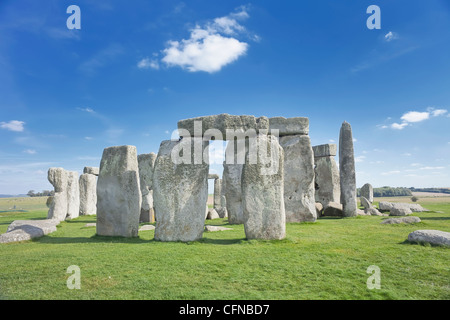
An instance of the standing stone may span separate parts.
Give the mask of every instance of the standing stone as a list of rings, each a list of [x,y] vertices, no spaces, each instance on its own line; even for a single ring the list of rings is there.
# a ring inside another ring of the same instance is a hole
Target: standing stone
[[[330,202],[340,203],[340,183],[339,170],[334,157],[336,154],[337,149],[336,144],[324,144],[324,145],[313,146],[315,169],[315,198],[316,202],[320,202],[324,207]]]
[[[237,144],[233,147],[234,141],[229,141],[226,150],[225,160],[223,164],[224,169],[223,174],[224,192],[226,201],[226,205],[228,216],[228,222],[231,224],[243,224],[244,222],[242,202],[242,194],[241,181],[243,165],[237,162]],[[231,148],[234,148],[234,160],[228,159],[226,156]]]
[[[370,203],[373,203],[373,188],[371,184],[367,183],[361,187],[360,192],[361,197],[365,197]]]
[[[285,224],[286,220],[284,202],[284,154],[283,149],[279,144],[277,138],[273,136],[258,135],[255,142],[258,148],[266,147],[267,153],[271,155],[268,164],[263,160],[264,154],[258,151],[257,161],[255,165],[249,162],[249,152],[247,152],[246,161],[242,170],[242,191],[244,222],[244,228],[247,239],[283,239],[285,236]]]
[[[156,221],[155,240],[166,241],[195,241],[201,239],[204,231],[205,211],[208,195],[208,177],[209,165],[207,159],[197,164],[195,162],[195,145],[200,146],[200,152],[204,151],[209,142],[203,142],[201,138],[184,138],[179,141],[174,141],[166,140],[161,143],[157,158],[155,164],[153,176],[153,190]],[[186,158],[184,163],[180,163],[172,157],[180,154],[180,149]],[[185,156],[190,152],[190,157]]]
[[[138,163],[139,169],[140,183],[142,198],[142,202],[140,216],[140,222],[154,222],[153,196],[153,192],[152,190],[153,186],[152,182],[153,178],[153,172],[156,159],[157,155],[154,153],[150,153],[148,154],[144,154],[138,155]]]
[[[62,168],[57,168],[53,167],[48,169],[48,181],[53,185],[55,193],[53,199],[53,200],[50,204],[47,219],[54,219],[58,221],[62,221],[66,219],[68,203],[67,202],[67,186],[68,180],[67,171]]]
[[[216,178],[218,179],[214,179],[214,191],[213,202],[214,208],[218,208],[218,210],[221,206],[221,191],[222,179]]]
[[[344,121],[340,129],[339,144],[339,161],[340,179],[341,199],[341,203],[343,206],[343,213],[344,217],[352,217],[357,215],[357,207],[356,184],[355,166],[352,131],[350,124]]]
[[[117,146],[105,148],[103,152],[97,186],[97,234],[103,236],[137,237],[141,204],[141,196],[139,178],[139,173],[136,147],[127,145],[125,146]]]
[[[314,171],[314,158],[309,136],[305,135],[288,135],[280,138],[280,144],[283,148],[284,152],[284,202],[285,206],[286,222],[312,222],[316,221],[317,217],[315,206]]]
[[[80,205],[80,201],[79,182],[78,172],[74,171],[67,171],[67,178],[68,176],[67,185],[67,212],[66,219],[71,219],[75,218],[79,216]]]
[[[84,173],[87,174],[85,173],[91,174],[97,176],[99,175],[99,167],[84,167],[83,173]]]
[[[79,180],[80,202],[80,206],[79,215],[95,215],[97,212],[97,177],[92,174],[85,173],[80,176]]]

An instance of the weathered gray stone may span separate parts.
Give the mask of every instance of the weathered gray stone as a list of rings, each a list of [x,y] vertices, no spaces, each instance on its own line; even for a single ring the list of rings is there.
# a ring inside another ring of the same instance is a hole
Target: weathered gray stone
[[[382,221],[381,224],[408,224],[421,222],[421,220],[419,217],[413,216],[406,216],[408,217],[396,218],[390,218]]]
[[[408,241],[412,242],[423,243],[429,243],[435,245],[439,245],[443,246],[450,247],[450,232],[446,232],[437,230],[416,230],[408,235]]]
[[[316,158],[325,157],[336,156],[337,152],[337,145],[335,144],[323,144],[321,145],[313,146],[314,157]]]
[[[219,226],[205,225],[204,231],[211,232],[221,231],[232,230],[232,228],[228,228]]]
[[[138,237],[139,218],[142,198],[140,189],[139,174],[136,147],[132,146],[116,146],[104,149],[102,157],[97,185],[97,234],[104,236]]]
[[[92,174],[96,176],[100,175],[99,174],[99,167],[84,167],[83,173],[86,174]]]
[[[213,198],[214,208],[220,208],[221,206],[221,193],[222,183],[222,179],[216,178],[218,179],[214,179],[214,194]]]
[[[67,171],[68,180],[67,189],[67,212],[66,219],[73,219],[79,217],[80,203],[79,180],[78,172],[74,171]]]
[[[309,131],[309,119],[305,117],[294,117],[290,118],[278,117],[269,118],[269,127],[270,131],[274,130],[274,129],[278,130],[280,137],[288,135],[308,135]]]
[[[356,186],[355,164],[354,157],[352,130],[350,124],[344,121],[340,129],[339,144],[339,160],[340,180],[341,202],[343,206],[343,213],[345,217],[349,217],[356,216],[357,205]]]
[[[342,205],[338,203],[332,202],[330,202],[324,207],[322,215],[325,216],[343,217],[343,214]]]
[[[409,208],[405,207],[395,207],[395,206],[391,208],[390,212],[390,216],[404,216],[412,214],[412,212]]]
[[[375,216],[387,216],[387,215],[380,212],[374,207],[368,207],[370,208],[366,208],[365,207],[364,212],[367,214]]]
[[[315,201],[322,203],[323,206],[326,206],[329,202],[333,202],[340,203],[340,182],[339,171],[334,157],[329,157],[319,157],[314,159],[315,165]]]
[[[142,222],[154,222],[153,197],[152,189],[154,185],[152,185],[154,165],[156,160],[157,155],[154,153],[147,154],[142,154],[138,155],[138,161],[140,184],[142,198],[141,211],[139,221]]]
[[[323,208],[324,208],[322,204],[320,202],[316,202],[315,205],[316,212],[316,216],[319,218],[322,214]]]
[[[367,183],[361,187],[360,192],[361,197],[365,197],[372,205],[373,202],[373,188],[371,184]]]
[[[53,197],[53,200],[50,204],[47,218],[56,220],[61,221],[65,220],[67,213],[68,203],[67,186],[68,180],[68,176],[67,171],[62,168],[57,168],[53,167],[48,169],[48,181],[53,185],[55,193]]]
[[[156,160],[153,177],[153,191],[156,220],[155,240],[166,241],[195,241],[201,239],[203,233],[205,217],[205,210],[208,194],[208,173],[209,167],[207,159],[200,164],[194,164],[195,152],[191,152],[190,163],[181,163],[175,164],[172,158],[173,151],[183,150],[184,151],[193,149],[195,144],[199,144],[202,148],[199,152],[203,152],[208,145],[208,142],[203,142],[201,138],[186,138],[179,141],[163,141],[160,146],[158,156]]]
[[[257,118],[253,116],[245,115],[239,115],[220,114],[218,115],[213,115],[181,120],[178,123],[178,129],[180,137],[184,137],[189,136],[194,137],[204,137],[206,131],[206,136],[213,132],[207,130],[214,129],[223,136],[221,138],[214,135],[217,140],[231,140],[235,137],[230,135],[230,131],[241,130],[244,132],[248,130],[258,133],[262,130],[266,132],[269,130],[269,121],[267,117],[261,117]],[[196,124],[202,126],[195,127]]]
[[[219,216],[219,218],[224,218],[228,217],[228,214],[227,209],[224,205],[224,207],[221,207],[217,209],[216,210]]]
[[[249,153],[247,151],[246,160],[242,170],[242,194],[244,213],[244,228],[247,239],[283,239],[285,236],[285,223],[286,221],[284,203],[284,155],[283,148],[280,146],[276,137],[269,135],[259,135],[255,142],[259,150],[256,164],[251,164],[249,160]],[[267,159],[263,158],[269,154],[271,156]],[[260,150],[267,150],[267,153]]]
[[[219,175],[215,174],[208,174],[208,179],[219,179]]]
[[[315,206],[314,171],[314,159],[309,136],[305,135],[289,135],[280,138],[280,144],[283,148],[284,152],[284,202],[285,206],[286,222],[312,222],[316,221],[317,217]]]
[[[383,202],[379,202],[379,209],[383,211],[391,211],[393,207],[398,208],[408,209],[414,212],[420,212],[427,211],[427,209],[423,208],[420,204],[410,203],[389,202],[388,202],[382,201]]]
[[[79,215],[95,215],[97,212],[97,177],[92,174],[85,173],[80,175],[79,182],[80,202],[80,206]]]
[[[360,198],[361,205],[366,209],[373,208],[373,205],[372,204],[366,197],[362,196]]]
[[[61,222],[56,219],[48,219],[46,220],[16,220],[11,223],[8,227],[6,233],[0,235],[0,243],[7,243],[12,242],[25,241],[40,237],[44,235],[48,234],[57,230],[56,226]]]
[[[227,159],[227,154],[229,154],[229,150],[233,150],[234,147],[234,157],[237,158],[237,149],[233,145],[233,141],[230,141],[226,147],[226,159],[223,164],[224,169],[222,178],[224,185],[224,193],[226,200],[226,206],[228,214],[228,220],[230,224],[243,224],[244,222],[242,200],[241,180],[243,164],[239,164],[235,161]]]
[[[213,220],[211,219],[216,219],[220,218],[219,214],[217,212],[214,208],[212,208],[208,210],[207,219]]]

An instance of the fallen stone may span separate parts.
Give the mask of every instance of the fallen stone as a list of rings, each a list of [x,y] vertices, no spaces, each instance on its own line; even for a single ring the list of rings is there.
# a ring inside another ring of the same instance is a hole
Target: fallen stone
[[[399,208],[403,208],[411,210],[413,212],[421,212],[428,211],[427,209],[423,208],[420,204],[410,203],[405,203],[389,202],[385,202],[381,201],[383,202],[379,202],[379,209],[383,211],[391,211],[392,207]]]
[[[339,162],[341,201],[343,208],[343,213],[345,217],[351,217],[356,215],[357,206],[356,189],[356,181],[355,168],[354,153],[352,131],[350,124],[344,121],[340,129],[339,144]]]
[[[362,196],[360,198],[361,205],[366,209],[373,208],[372,204],[366,197]]]
[[[342,205],[338,203],[332,202],[331,202],[327,204],[323,210],[323,216],[342,217],[343,217],[343,214]]]
[[[210,232],[221,231],[232,230],[232,228],[228,228],[219,226],[205,225],[205,226],[204,230]]]
[[[96,227],[96,223],[87,223],[83,226],[86,227]]]
[[[273,129],[278,131],[280,137],[288,135],[308,135],[309,131],[309,119],[305,117],[294,117],[290,118],[278,117],[269,118],[269,128],[271,133]]]
[[[276,137],[269,135],[258,135],[255,142],[258,149],[258,155],[256,164],[249,163],[249,151],[246,155],[246,162],[243,167],[242,172],[242,192],[244,220],[244,228],[247,239],[283,239],[285,236],[285,228],[286,220],[284,202],[284,152]],[[269,154],[270,154],[270,159],[262,159]],[[263,150],[268,152],[259,152]]]
[[[57,225],[61,222],[55,219],[48,219],[46,220],[16,220],[11,223],[8,227],[6,233],[0,235],[0,243],[7,243],[12,242],[25,241],[44,236],[57,230]]]
[[[208,219],[213,220],[211,219],[216,219],[220,218],[219,214],[217,212],[214,208],[212,208],[208,211],[207,218]]]
[[[286,222],[314,222],[317,218],[315,207],[314,170],[314,158],[309,136],[305,135],[291,135],[281,137],[279,142],[284,151],[284,199]]]
[[[208,178],[209,164],[204,162],[200,164],[194,164],[195,152],[191,152],[189,163],[183,163],[175,164],[172,158],[172,150],[179,150],[185,148],[193,151],[195,144],[199,144],[202,149],[199,151],[203,152],[209,143],[201,138],[192,138],[175,141],[166,140],[161,143],[158,155],[155,164],[153,179],[153,193],[156,221],[155,240],[164,241],[195,241],[201,239],[204,230],[205,212],[208,194]]]
[[[138,237],[138,232],[140,211],[142,198],[140,189],[138,165],[136,147],[135,146],[117,146],[105,148],[103,152],[97,186],[97,234],[103,236]]]
[[[421,243],[429,243],[435,245],[440,245],[449,247],[450,245],[450,232],[446,232],[437,230],[416,230],[408,235],[408,241],[412,242]]]
[[[393,207],[390,211],[390,216],[404,216],[412,214],[412,212],[409,208],[397,207]]]
[[[407,216],[409,217],[395,218],[390,218],[382,221],[381,224],[401,224],[403,223],[408,224],[421,222],[421,220],[419,217],[413,216]]]
[[[380,212],[375,208],[373,207],[369,207],[371,208],[365,208],[364,211],[367,215],[368,214],[374,216],[387,216],[387,214],[384,214]]]
[[[144,225],[140,227],[139,230],[140,231],[142,231],[155,230],[155,226],[153,225]]]

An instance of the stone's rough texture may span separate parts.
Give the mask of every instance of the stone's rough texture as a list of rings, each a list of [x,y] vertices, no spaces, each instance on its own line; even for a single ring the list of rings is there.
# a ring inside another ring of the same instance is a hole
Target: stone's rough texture
[[[407,203],[400,203],[394,202],[396,203],[388,202],[379,202],[379,209],[383,211],[391,211],[393,207],[398,208],[408,209],[414,212],[419,212],[428,211],[420,205],[421,204]]]
[[[0,243],[5,243],[23,241],[30,240],[50,233],[56,231],[56,227],[60,222],[56,219],[48,219],[46,220],[16,220],[11,223],[8,227],[6,233],[0,235]]]
[[[219,226],[205,225],[204,231],[210,232],[221,231],[232,230],[232,228],[228,228]]]
[[[366,209],[373,208],[372,204],[366,197],[362,196],[360,198],[361,205]]]
[[[390,216],[404,216],[412,214],[412,212],[409,208],[397,207],[393,207],[390,211]]]
[[[213,195],[214,208],[220,208],[221,206],[221,197],[222,179],[216,178],[218,179],[214,179],[214,197]]]
[[[273,136],[259,135],[256,140],[258,148],[267,147],[267,154],[271,155],[269,163],[264,164],[259,153],[256,164],[244,164],[242,172],[242,194],[244,213],[244,228],[247,239],[283,239],[285,236],[285,224],[286,220],[285,216],[284,199],[284,158],[283,149],[279,144],[277,139]],[[274,171],[270,170],[271,175],[267,170],[267,166],[278,169]],[[246,161],[248,161],[248,152],[246,156]]]
[[[421,220],[419,217],[413,216],[407,216],[409,217],[395,218],[390,218],[382,221],[381,224],[403,224],[401,223],[408,224],[421,222]]]
[[[79,182],[78,172],[74,171],[67,171],[68,180],[67,189],[67,205],[68,203],[66,219],[71,219],[75,218],[79,216],[80,205],[80,201]]]
[[[373,202],[373,188],[371,184],[367,183],[361,187],[360,192],[361,197],[365,197],[370,203],[371,205]]]
[[[214,208],[212,208],[208,210],[207,219],[216,219],[220,218],[219,214],[217,212]]]
[[[450,232],[445,232],[437,230],[416,230],[408,235],[408,241],[412,242],[423,243],[429,243],[431,244],[445,246],[450,247]]]
[[[285,206],[286,222],[314,222],[317,217],[315,206],[314,171],[314,159],[309,136],[305,135],[293,135],[280,137],[280,144],[283,148],[284,152],[284,202]]]
[[[83,173],[86,174],[92,174],[98,176],[99,174],[99,167],[84,167]]]
[[[340,129],[339,144],[339,160],[340,180],[341,202],[343,206],[343,212],[345,217],[349,217],[356,216],[357,203],[356,190],[356,184],[355,167],[353,143],[352,130],[350,124],[344,121]]]
[[[141,211],[139,221],[142,222],[154,222],[153,198],[153,194],[152,190],[153,186],[152,182],[153,178],[153,174],[154,166],[156,159],[157,155],[154,153],[147,154],[142,154],[138,155],[138,159],[139,175],[140,183],[142,198]]]
[[[368,214],[375,216],[388,216],[385,214],[383,214],[376,209],[377,208],[371,207],[369,208],[365,208],[364,211],[367,215]]]
[[[55,219],[59,221],[65,220],[67,213],[68,201],[67,192],[67,188],[68,178],[67,171],[62,168],[55,168],[53,167],[48,169],[48,181],[53,185],[55,193],[53,197],[53,200],[50,204],[47,219]]]
[[[336,156],[337,152],[337,145],[335,144],[325,144],[321,145],[313,146],[314,157],[316,158],[323,157]]]
[[[323,206],[320,202],[316,202],[315,205],[316,212],[316,216],[319,217],[322,215],[323,207]]]
[[[315,173],[315,201],[322,203],[323,206],[326,206],[329,202],[333,202],[340,203],[340,180],[338,167],[334,157],[330,156],[328,157],[314,157],[315,167],[314,171]]]
[[[291,118],[277,117],[269,118],[269,128],[271,132],[275,129],[279,131],[279,135],[280,137],[288,135],[308,135],[309,131],[309,119],[305,117],[295,117]]]
[[[79,215],[95,215],[97,212],[97,179],[96,175],[90,174],[85,173],[80,176],[79,181],[80,202],[80,206]]]
[[[97,185],[97,234],[104,236],[113,236],[134,237],[138,236],[138,231],[141,202],[141,196],[139,178],[139,174],[136,147],[132,146],[117,146],[104,149],[100,166],[100,170]]]
[[[255,130],[255,133],[259,133],[260,130],[269,130],[269,121],[267,117],[263,117],[257,118],[253,116],[245,115],[238,116],[225,114],[206,116],[181,120],[178,123],[179,135],[182,137],[186,136],[197,137],[203,137],[208,129],[217,129],[222,135],[222,139],[219,137],[214,137],[218,140],[229,140],[235,138],[227,135],[227,129],[233,131],[242,129],[244,132],[248,130]],[[195,121],[201,121],[201,130],[194,130]]]
[[[193,148],[194,144],[200,143],[204,151],[209,142],[202,142],[201,138],[193,138],[191,139],[182,139],[179,141],[163,141],[160,146],[158,156],[156,160],[153,177],[153,191],[156,220],[155,240],[166,241],[195,241],[201,239],[203,233],[205,217],[205,210],[208,194],[208,175],[209,165],[204,162],[201,164],[193,164],[194,151],[191,154],[191,164],[174,164],[171,158],[171,153],[174,148]]]
[[[241,180],[243,164],[227,164],[227,162],[233,162],[226,159],[223,164],[224,169],[223,172],[223,189],[226,200],[226,206],[228,214],[228,220],[230,224],[243,224],[244,222],[242,200],[241,184]],[[228,150],[234,146],[230,141],[227,146],[226,151],[226,155]],[[234,148],[235,156],[236,154],[238,148]]]
[[[333,216],[342,217],[343,215],[342,205],[338,203],[331,202],[327,204],[327,205],[323,210],[323,216]]]

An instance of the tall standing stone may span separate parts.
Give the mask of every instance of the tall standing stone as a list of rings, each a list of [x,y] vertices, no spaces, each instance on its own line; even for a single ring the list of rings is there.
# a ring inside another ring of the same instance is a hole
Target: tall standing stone
[[[341,199],[341,203],[343,206],[343,216],[348,217],[357,216],[357,206],[356,183],[354,153],[352,131],[350,124],[344,121],[340,129],[339,144],[339,161],[340,179]]]
[[[48,181],[53,185],[55,193],[52,201],[49,206],[49,209],[47,219],[54,219],[58,221],[64,221],[66,217],[67,213],[67,186],[68,180],[67,171],[62,168],[51,167],[48,171]]]
[[[214,208],[221,208],[221,193],[222,183],[222,179],[216,178],[218,179],[214,179],[214,194],[213,198]]]
[[[184,138],[179,141],[173,141],[167,140],[162,142],[156,159],[153,176],[153,191],[156,220],[155,240],[166,241],[195,241],[201,239],[203,234],[205,217],[205,210],[208,194],[208,177],[209,165],[207,161],[195,161],[196,154],[195,150],[203,152],[208,144],[201,138]],[[181,151],[185,159],[183,163],[173,158],[179,155]]]
[[[370,203],[373,203],[373,188],[371,184],[367,183],[361,187],[360,192],[361,197],[365,197]]]
[[[136,147],[127,145],[125,146],[117,146],[105,148],[103,152],[97,184],[97,234],[104,236],[136,237],[138,234],[139,220],[141,204],[141,196],[139,178],[139,173]]]
[[[270,157],[270,162],[267,162],[261,158],[268,155],[258,152],[257,163],[252,165],[248,159],[249,153],[247,151],[246,162],[243,166],[242,173],[242,191],[244,222],[244,228],[247,239],[283,239],[285,236],[285,226],[286,220],[284,202],[284,170],[283,166],[284,158],[283,148],[280,146],[276,137],[269,135],[258,135],[255,142],[258,148],[265,147]]]
[[[80,202],[80,208],[79,215],[96,215],[97,211],[97,177],[93,174],[85,173],[80,176],[79,180]]]
[[[142,154],[138,155],[138,164],[139,168],[140,184],[142,196],[142,201],[140,217],[140,222],[154,222],[153,195],[153,190],[152,192],[153,184],[152,182],[153,178],[153,172],[156,159],[157,155],[153,152],[148,154]]]
[[[312,222],[316,221],[317,217],[315,206],[314,171],[314,158],[309,136],[305,135],[288,135],[280,137],[280,144],[284,151],[284,202],[285,206],[286,222]]]
[[[78,172],[74,171],[67,171],[67,206],[68,204],[66,219],[71,219],[75,218],[79,216],[80,205],[80,201],[79,182]]]
[[[315,201],[321,203],[325,208],[330,202],[339,203],[340,201],[340,183],[339,170],[335,158],[334,158],[337,152],[337,148],[336,144],[324,144],[324,145],[313,146],[315,169]]]
[[[226,150],[225,160],[223,164],[224,169],[223,172],[224,196],[225,194],[227,212],[228,216],[228,222],[231,224],[243,224],[244,222],[243,210],[242,201],[242,194],[241,181],[243,165],[237,162],[237,143],[234,141],[229,141]],[[226,155],[232,153],[226,152],[233,148],[234,148],[234,153],[233,155],[234,159],[228,159]]]

